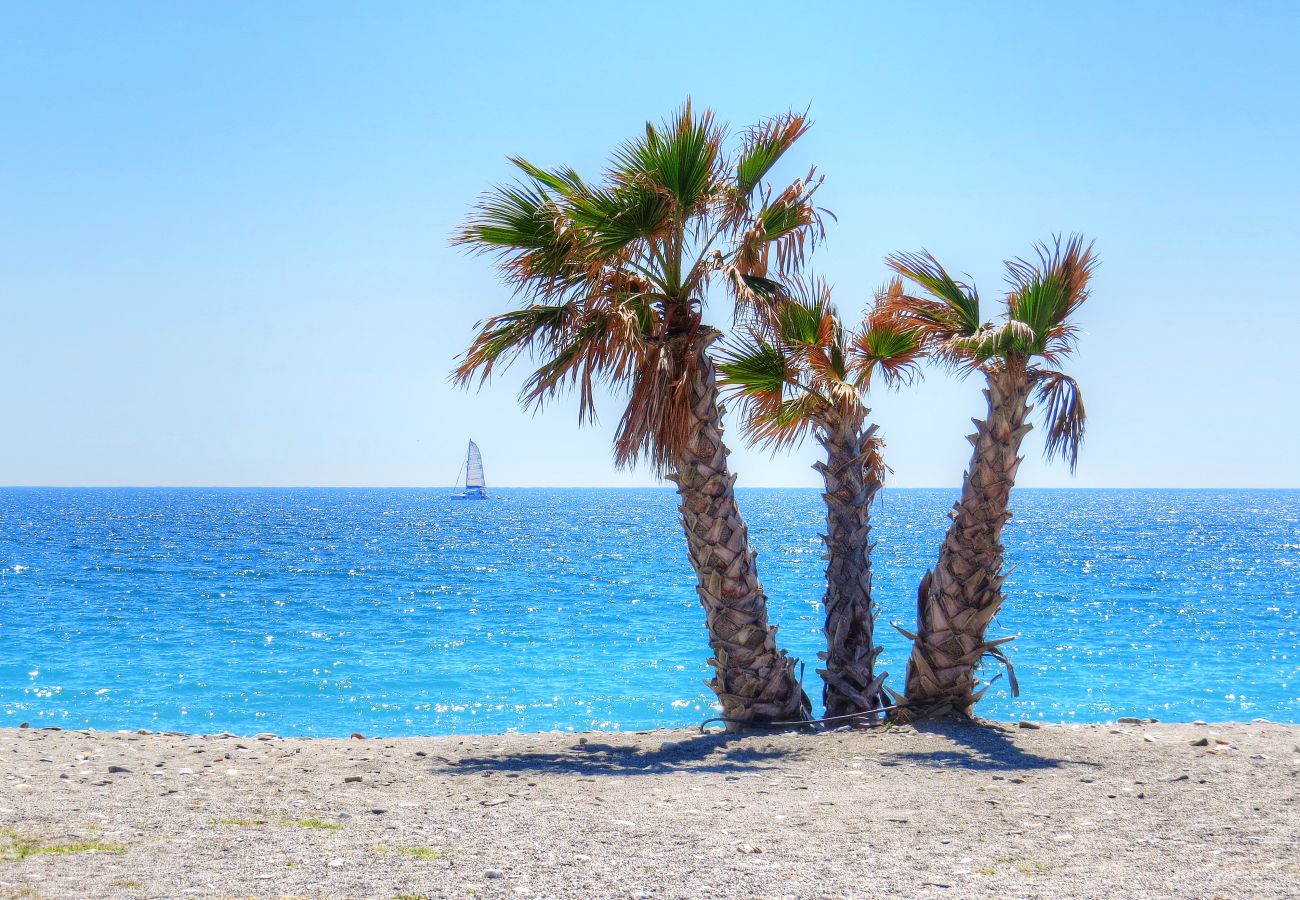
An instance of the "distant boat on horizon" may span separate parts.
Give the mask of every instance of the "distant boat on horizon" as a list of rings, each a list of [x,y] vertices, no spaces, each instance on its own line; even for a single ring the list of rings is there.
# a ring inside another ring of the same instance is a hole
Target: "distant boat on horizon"
[[[481,453],[475,442],[471,439],[468,444],[466,461],[460,472],[464,475],[463,483],[459,474],[452,496],[456,498],[481,499],[488,499]]]

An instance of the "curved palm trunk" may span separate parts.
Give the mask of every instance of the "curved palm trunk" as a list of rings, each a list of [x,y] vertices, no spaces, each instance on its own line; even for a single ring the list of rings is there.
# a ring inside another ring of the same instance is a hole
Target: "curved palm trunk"
[[[697,592],[704,609],[716,676],[709,684],[720,700],[730,730],[743,730],[744,724],[806,720],[811,705],[794,675],[794,661],[776,646],[776,628],[769,626],[766,597],[757,576],[754,551],[750,550],[747,528],[736,507],[733,486],[735,479],[726,462],[729,452],[722,442],[721,414],[715,368],[703,346],[696,351],[695,377],[688,393],[692,412],[690,437],[676,455],[676,473],[670,477],[677,485],[690,560],[697,577]]]
[[[918,591],[918,625],[908,666],[906,693],[909,717],[968,715],[984,690],[976,691],[976,669],[986,653],[1006,661],[998,646],[1011,638],[987,642],[986,629],[1003,602],[1003,548],[1000,538],[1003,526],[1010,518],[1009,499],[1020,460],[1018,454],[1023,438],[1032,426],[1025,423],[1032,380],[1022,369],[987,372],[987,419],[975,421],[976,433],[968,438],[974,447],[960,499],[950,514],[951,520],[935,569],[925,574]],[[1016,686],[1013,673],[1010,681],[1015,692]]]
[[[823,477],[827,510],[827,534],[823,536],[827,547],[826,592],[824,597],[827,650],[819,655],[827,664],[819,673],[825,681],[823,695],[827,716],[840,716],[873,711],[883,705],[881,686],[885,675],[875,676],[874,665],[881,648],[874,644],[875,607],[872,598],[870,551],[870,507],[881,486],[876,463],[877,448],[872,440],[876,426],[863,430],[865,411],[853,421],[842,422],[818,435],[827,453],[826,462],[813,466]]]

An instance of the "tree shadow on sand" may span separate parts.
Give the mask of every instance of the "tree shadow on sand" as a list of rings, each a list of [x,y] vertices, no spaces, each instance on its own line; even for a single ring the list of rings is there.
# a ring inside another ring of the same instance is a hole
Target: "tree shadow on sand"
[[[942,767],[962,768],[981,771],[1017,771],[1059,768],[1067,765],[1093,767],[1099,767],[1099,763],[1041,756],[1017,746],[1003,727],[990,723],[937,721],[916,723],[914,727],[921,733],[941,735],[957,746],[952,750],[906,751],[891,755],[893,761]]]
[[[681,740],[666,741],[662,746],[643,747],[594,742],[576,743],[568,748],[545,752],[486,754],[464,757],[459,760],[444,760],[437,771],[448,774],[483,773],[487,772],[590,776],[629,776],[677,773],[757,773],[777,768],[780,762],[798,757],[803,752],[767,747],[733,746],[745,736],[725,734],[702,735]]]

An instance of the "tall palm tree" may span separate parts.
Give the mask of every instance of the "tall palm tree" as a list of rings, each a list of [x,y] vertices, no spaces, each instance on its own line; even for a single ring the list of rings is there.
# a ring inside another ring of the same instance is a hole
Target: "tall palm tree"
[[[680,511],[713,653],[713,689],[731,726],[805,720],[810,705],[794,674],[794,661],[778,647],[744,520],[737,509],[725,446],[716,372],[709,349],[722,334],[705,322],[704,311],[712,289],[720,286],[743,307],[772,289],[765,271],[793,272],[823,233],[822,212],[812,201],[820,182],[813,170],[778,191],[765,181],[770,170],[807,130],[808,121],[797,113],[780,116],[744,131],[735,156],[724,153],[725,130],[709,111],[696,116],[689,102],[672,118],[619,148],[602,180],[590,184],[571,169],[548,170],[512,157],[523,179],[485,194],[454,240],[474,251],[491,254],[525,305],[485,321],[453,374],[460,383],[488,379],[496,366],[529,352],[540,364],[522,390],[521,401],[534,407],[570,388],[578,394],[580,423],[594,417],[596,384],[612,385],[628,397],[615,437],[615,462],[623,467],[647,459],[657,473],[677,484]]]
[[[824,481],[827,512],[825,618],[826,649],[822,654],[823,696],[827,717],[871,713],[887,704],[881,686],[886,674],[873,671],[880,649],[873,640],[876,611],[872,598],[870,508],[883,483],[884,467],[876,425],[869,423],[865,397],[875,373],[892,385],[911,376],[922,348],[919,333],[890,313],[888,296],[901,294],[903,284],[896,278],[856,330],[846,330],[832,305],[829,288],[823,281],[797,282],[771,304],[755,306],[745,339],[733,342],[720,367],[728,386],[745,404],[744,430],[752,442],[777,449],[799,443],[811,431],[825,450],[825,460],[814,464]]]
[[[1013,670],[1001,646],[1012,638],[988,640],[985,632],[1004,601],[1002,526],[1010,519],[1009,498],[1021,458],[1018,451],[1030,425],[1031,397],[1040,405],[1046,431],[1045,456],[1063,456],[1073,472],[1087,419],[1078,384],[1056,367],[1075,349],[1078,332],[1072,318],[1089,294],[1089,283],[1097,261],[1091,244],[1077,236],[1037,246],[1037,259],[1007,261],[1009,288],[997,322],[983,323],[976,289],[955,279],[928,253],[895,255],[888,260],[890,266],[922,290],[921,297],[901,295],[894,304],[897,313],[923,333],[929,351],[962,374],[981,372],[986,382],[987,413],[969,438],[973,451],[936,566],[923,577],[918,592],[917,633],[902,632],[913,641],[906,683],[906,715],[914,717],[969,714],[987,687],[977,690],[976,669],[987,654],[1007,666],[1013,693],[1019,693]]]

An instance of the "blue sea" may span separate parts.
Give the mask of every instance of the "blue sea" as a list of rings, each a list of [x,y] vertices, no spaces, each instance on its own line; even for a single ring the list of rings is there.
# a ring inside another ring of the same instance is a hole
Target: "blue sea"
[[[691,726],[714,714],[703,623],[670,489],[503,489],[487,502],[452,499],[444,489],[31,489],[0,489],[0,724],[332,736]],[[1175,720],[1300,720],[1300,491],[1017,490],[1005,541],[1013,570],[992,636],[1020,635],[1009,647],[1023,694],[1011,698],[1005,677],[994,683],[978,711],[987,717],[1088,723],[1129,715]],[[823,507],[815,490],[740,490],[781,643],[802,660],[805,688],[819,699]],[[936,554],[953,491],[889,489],[875,515],[875,568],[883,667],[901,690],[908,646],[888,622],[913,626],[916,582]]]

